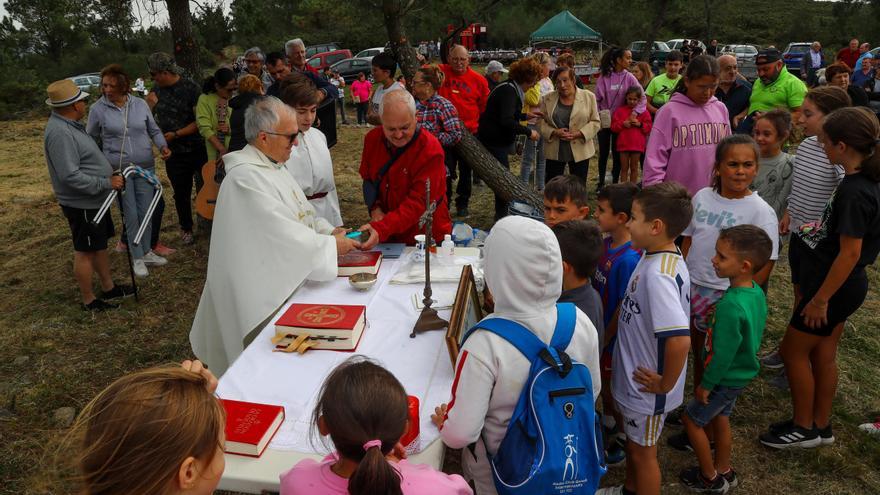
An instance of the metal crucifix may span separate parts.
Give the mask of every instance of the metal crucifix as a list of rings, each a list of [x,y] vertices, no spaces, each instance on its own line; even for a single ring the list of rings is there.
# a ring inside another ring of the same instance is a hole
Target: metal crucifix
[[[432,291],[430,279],[430,267],[431,247],[434,242],[433,238],[432,229],[433,215],[439,201],[431,202],[430,187],[430,179],[427,179],[425,187],[426,205],[426,210],[420,217],[418,225],[420,228],[424,227],[425,243],[425,283],[423,303],[424,307],[410,335],[411,338],[415,338],[416,334],[422,332],[447,328],[448,323],[445,319],[440,318],[436,310],[431,307],[433,302],[432,297]]]

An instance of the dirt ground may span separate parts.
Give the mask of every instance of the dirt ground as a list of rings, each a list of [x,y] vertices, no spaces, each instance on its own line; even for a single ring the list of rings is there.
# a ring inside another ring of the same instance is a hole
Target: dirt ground
[[[80,310],[73,278],[69,230],[51,191],[42,148],[43,119],[34,121],[0,122],[0,355],[0,494],[68,493],[72,489],[57,461],[73,460],[77,452],[60,444],[65,432],[54,417],[58,408],[71,407],[78,411],[102,388],[120,375],[154,365],[178,362],[190,355],[188,333],[204,281],[209,240],[202,234],[192,246],[180,245],[170,188],[165,180],[167,204],[161,241],[177,250],[167,266],[151,270],[150,277],[138,281],[143,293],[140,302],[129,300],[118,310],[92,315]],[[742,482],[738,493],[868,494],[880,492],[880,439],[864,436],[856,428],[880,408],[880,335],[878,331],[880,300],[875,290],[848,325],[839,352],[840,388],[834,410],[835,445],[819,449],[776,453],[760,446],[755,437],[771,422],[790,416],[790,396],[766,383],[772,373],[764,371],[739,400],[732,420],[734,436],[733,462]],[[357,171],[364,128],[341,128],[339,143],[332,151],[343,215],[347,225],[359,226],[367,217],[362,204]],[[792,304],[787,262],[778,264],[770,281],[770,315],[763,351],[771,350],[781,338]],[[664,443],[659,452],[663,476],[663,493],[684,493],[677,480],[677,471],[695,463],[694,456],[667,448]],[[489,228],[493,211],[491,191],[486,186],[476,188],[469,221],[474,226]],[[121,282],[127,280],[126,256],[112,253],[113,274]],[[612,468],[603,483],[620,482],[624,469]],[[869,272],[874,287],[879,279],[874,267]],[[591,164],[591,181],[595,184],[595,160]],[[165,179],[164,166],[159,163],[160,176]]]

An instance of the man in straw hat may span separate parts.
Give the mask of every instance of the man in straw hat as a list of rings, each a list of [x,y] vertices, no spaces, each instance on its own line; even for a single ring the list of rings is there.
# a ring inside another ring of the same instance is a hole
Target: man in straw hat
[[[47,89],[48,97],[46,102],[53,110],[45,129],[44,140],[44,149],[54,193],[70,226],[74,248],[74,275],[80,289],[83,310],[101,311],[117,307],[106,301],[133,295],[133,287],[115,284],[111,276],[106,241],[115,234],[110,215],[105,215],[99,224],[93,223],[96,213],[112,189],[123,189],[123,177],[113,174],[113,169],[101,150],[79,121],[86,115],[88,93],[83,92],[69,78],[51,83]],[[102,290],[97,298],[92,287],[92,272],[98,274]]]

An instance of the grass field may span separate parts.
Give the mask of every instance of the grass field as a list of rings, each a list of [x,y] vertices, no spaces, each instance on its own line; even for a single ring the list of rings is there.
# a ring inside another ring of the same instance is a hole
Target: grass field
[[[68,228],[52,194],[42,150],[43,121],[0,122],[0,351],[0,494],[67,493],[72,489],[55,468],[54,458],[69,459],[76,454],[58,447],[65,430],[54,419],[56,409],[72,406],[78,412],[92,396],[118,376],[153,365],[176,362],[190,356],[188,333],[204,282],[209,240],[202,236],[191,246],[180,245],[169,186],[166,190],[166,209],[162,242],[178,249],[167,266],[151,270],[149,278],[139,280],[141,301],[128,300],[119,310],[93,315],[81,311],[72,274],[72,255]],[[735,490],[744,494],[808,493],[813,494],[864,494],[880,492],[880,439],[865,437],[856,427],[880,408],[880,316],[880,300],[872,289],[865,304],[848,324],[839,352],[840,388],[834,411],[835,445],[819,449],[777,453],[761,447],[756,438],[769,422],[788,417],[790,409],[789,395],[766,384],[764,372],[740,399],[732,419],[734,435],[734,466],[740,474],[741,486]],[[337,183],[346,225],[359,226],[366,218],[360,198],[360,181],[357,175],[363,129],[343,128],[333,154]],[[769,351],[780,339],[792,305],[786,263],[782,262],[773,273],[769,298],[770,314],[764,348]],[[696,462],[691,456],[662,446],[659,453],[664,480],[664,493],[685,493],[677,484],[677,471]],[[471,210],[471,224],[488,229],[492,214],[492,193],[485,187],[476,188]],[[112,253],[113,276],[122,283],[127,280],[126,256]],[[611,469],[605,482],[622,480],[623,469]],[[880,281],[876,269],[869,270],[874,288]],[[595,160],[590,171],[595,182]],[[118,228],[118,212],[113,215]]]

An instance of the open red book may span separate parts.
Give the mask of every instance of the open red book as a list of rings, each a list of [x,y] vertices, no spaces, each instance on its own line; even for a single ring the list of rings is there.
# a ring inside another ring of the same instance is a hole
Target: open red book
[[[365,306],[361,305],[331,305],[309,304],[292,304],[275,323],[276,335],[290,335],[299,336],[305,334],[315,343],[312,349],[321,349],[351,351],[356,348],[366,325]]]
[[[368,273],[375,274],[378,272],[382,259],[382,253],[379,251],[358,251],[354,250],[344,255],[337,256],[338,272],[338,276],[349,276],[358,273]]]
[[[259,457],[263,452],[283,422],[285,415],[283,406],[270,405],[223,399],[219,399],[226,412],[225,443],[224,452],[254,457]]]

